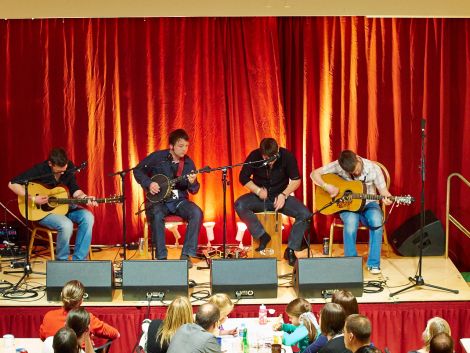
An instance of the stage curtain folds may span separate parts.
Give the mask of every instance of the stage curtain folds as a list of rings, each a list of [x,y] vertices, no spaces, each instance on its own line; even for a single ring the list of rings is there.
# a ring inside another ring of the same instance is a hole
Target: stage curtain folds
[[[0,130],[1,152],[0,199],[5,202],[15,197],[5,186],[11,177],[45,158],[52,146],[64,146],[77,164],[87,159],[89,168],[78,175],[79,182],[88,194],[102,197],[121,192],[119,177],[109,177],[108,173],[133,167],[152,150],[168,147],[167,134],[175,128],[185,128],[191,136],[190,154],[198,166],[218,167],[242,162],[249,151],[257,147],[262,137],[271,136],[296,154],[303,177],[303,184],[296,194],[313,210],[314,204],[313,187],[308,175],[313,169],[336,158],[341,149],[352,148],[362,156],[383,162],[392,174],[392,194],[410,194],[419,200],[420,182],[421,120],[426,118],[426,206],[444,219],[446,178],[453,171],[470,178],[470,164],[465,162],[470,152],[466,131],[470,131],[470,28],[468,19],[408,19],[349,17],[286,18],[175,18],[6,20],[0,22]],[[216,221],[216,243],[222,240],[222,193],[221,172],[199,176],[202,189],[193,199],[204,211],[206,221]],[[94,210],[96,219],[93,243],[110,244],[122,242],[120,205],[102,205]],[[142,233],[143,219],[134,214],[144,199],[142,190],[130,174],[124,179],[128,190],[127,207],[128,241],[136,240]],[[238,181],[239,168],[228,172],[231,182],[227,195],[228,223],[228,242],[234,242],[236,228],[233,201],[245,191]],[[470,244],[465,237],[451,240],[452,257],[462,266],[470,266],[464,251]],[[387,225],[390,231],[420,209],[417,201],[413,206],[396,209]],[[470,228],[470,207],[463,192],[456,191],[452,209],[463,214],[463,223]],[[326,234],[329,218],[315,217],[318,239]],[[207,241],[202,229],[201,242]]]

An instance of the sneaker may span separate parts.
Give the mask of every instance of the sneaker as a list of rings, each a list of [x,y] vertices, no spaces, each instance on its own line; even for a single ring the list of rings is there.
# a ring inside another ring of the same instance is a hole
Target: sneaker
[[[187,264],[188,268],[189,269],[193,267],[193,265],[191,261],[191,259],[188,255],[184,254],[183,253],[180,257],[180,260],[187,260]]]
[[[382,274],[381,273],[381,269],[377,267],[368,267],[369,272],[374,275]]]

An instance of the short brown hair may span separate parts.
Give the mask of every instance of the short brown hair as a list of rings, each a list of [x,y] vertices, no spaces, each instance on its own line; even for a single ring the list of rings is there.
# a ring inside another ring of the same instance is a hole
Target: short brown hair
[[[279,147],[275,139],[273,138],[265,138],[261,141],[260,146],[260,148],[261,154],[270,157],[274,156],[278,151]]]
[[[338,290],[333,293],[332,298],[332,302],[335,303],[340,304],[343,308],[345,312],[346,316],[346,317],[352,314],[358,314],[359,310],[357,301],[356,297],[352,294],[352,292],[345,290]]]
[[[429,353],[452,353],[454,349],[454,346],[452,337],[448,334],[444,332],[443,332],[436,334],[431,340],[429,348]]]
[[[321,321],[320,325],[321,333],[327,336],[327,335],[334,336],[341,333],[343,330],[346,317],[345,312],[341,305],[334,303],[325,304],[320,313],[321,318],[320,321]]]
[[[62,353],[79,352],[79,347],[77,337],[74,331],[70,328],[67,327],[63,327],[57,331],[53,338],[53,342],[52,346],[53,346],[54,353]]]
[[[53,148],[50,152],[48,157],[48,161],[52,162],[50,163],[57,166],[62,167],[66,166],[68,163],[68,158],[66,153],[64,149],[62,148]]]
[[[76,280],[71,280],[65,284],[61,292],[61,298],[63,306],[66,311],[79,307],[83,298],[84,292],[85,294],[85,289],[83,285],[80,281]]]
[[[338,161],[342,169],[349,173],[351,173],[355,171],[356,165],[358,161],[356,153],[350,150],[343,150],[340,154]]]
[[[183,129],[176,129],[169,134],[169,144],[174,146],[180,138],[186,141],[189,141],[189,136],[185,130]]]
[[[344,327],[348,332],[353,334],[356,339],[361,343],[369,343],[370,341],[371,329],[371,325],[370,321],[366,316],[358,314],[352,314],[347,317],[345,323]]]

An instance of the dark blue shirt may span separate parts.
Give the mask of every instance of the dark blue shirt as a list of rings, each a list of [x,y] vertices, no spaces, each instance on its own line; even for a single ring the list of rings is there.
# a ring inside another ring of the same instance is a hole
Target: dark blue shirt
[[[175,163],[169,149],[157,151],[150,154],[139,163],[134,171],[134,176],[136,180],[147,191],[152,181],[150,178],[156,174],[162,174],[166,176],[171,180],[177,177],[177,173],[179,162]],[[185,177],[183,180],[177,183],[173,189],[178,191],[178,199],[169,199],[164,202],[168,204],[178,203],[178,200],[187,199],[189,195],[188,193],[195,194],[199,191],[200,185],[197,180],[191,185]],[[184,158],[184,163],[182,175],[187,175],[196,170],[195,164],[191,158],[186,155]]]

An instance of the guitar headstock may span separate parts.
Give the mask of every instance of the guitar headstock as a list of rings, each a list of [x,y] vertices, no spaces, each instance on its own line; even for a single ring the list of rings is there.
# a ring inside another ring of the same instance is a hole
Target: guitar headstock
[[[399,196],[395,197],[395,202],[399,205],[409,205],[415,201],[414,197],[413,197],[409,195],[404,195],[406,196]]]

